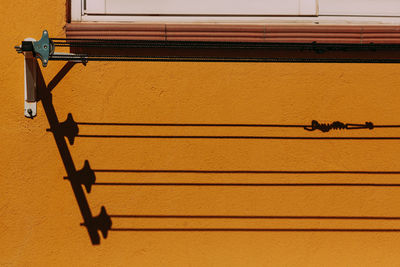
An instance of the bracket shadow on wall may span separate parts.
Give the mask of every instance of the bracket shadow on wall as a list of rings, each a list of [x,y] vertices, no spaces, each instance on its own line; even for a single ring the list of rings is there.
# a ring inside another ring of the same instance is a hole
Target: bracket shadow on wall
[[[97,183],[95,172],[154,173],[211,173],[216,175],[226,173],[249,174],[353,174],[374,175],[391,174],[400,175],[400,171],[337,171],[323,170],[319,171],[253,170],[128,170],[91,169],[89,161],[85,161],[82,169],[77,170],[74,163],[65,138],[73,145],[76,138],[172,138],[187,139],[191,138],[226,139],[288,139],[321,140],[326,139],[347,140],[399,140],[400,137],[372,137],[368,138],[322,137],[246,136],[154,136],[102,135],[79,135],[79,124],[88,127],[95,125],[191,127],[258,127],[301,128],[305,132],[340,130],[375,130],[379,128],[399,128],[400,125],[377,125],[371,122],[361,123],[345,123],[341,122],[323,123],[314,120],[309,124],[290,125],[272,124],[200,124],[140,123],[112,123],[76,122],[70,113],[65,121],[60,123],[53,104],[51,92],[77,62],[85,64],[89,61],[159,61],[224,62],[295,62],[346,63],[400,63],[400,45],[356,44],[328,44],[306,43],[299,44],[285,43],[249,43],[144,41],[98,40],[49,38],[48,32],[44,31],[41,40],[37,41],[31,38],[26,39],[15,50],[25,55],[25,116],[31,118],[36,117],[36,102],[41,101],[50,126],[48,131],[52,132],[67,174],[66,180],[70,182],[83,219],[82,226],[86,227],[93,245],[100,244],[100,232],[105,239],[110,231],[264,231],[296,231],[305,232],[316,231],[339,232],[400,232],[400,229],[352,229],[320,228],[112,228],[112,218],[218,219],[286,219],[291,220],[304,219],[371,220],[400,220],[400,217],[342,216],[248,216],[236,215],[232,216],[220,215],[150,215],[108,214],[105,207],[102,207],[98,216],[93,216],[83,186],[89,194],[94,186],[359,186],[382,187],[398,187],[400,184],[368,183],[255,183]],[[45,68],[50,60],[68,61],[54,78],[46,85],[37,60],[40,60]],[[56,53],[55,47],[66,46],[81,53]]]

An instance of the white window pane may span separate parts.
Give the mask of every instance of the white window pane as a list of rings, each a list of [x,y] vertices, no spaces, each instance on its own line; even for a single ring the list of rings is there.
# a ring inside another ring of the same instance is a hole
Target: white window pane
[[[173,15],[186,15],[190,14],[197,15],[316,15],[316,4],[315,0],[200,0],[133,0],[106,0],[106,14],[124,14],[141,15],[150,14]]]
[[[105,0],[83,0],[83,7],[84,13],[91,14],[104,14],[105,12]]]
[[[349,16],[353,15],[362,16],[400,16],[400,0],[319,0],[319,15],[328,15]]]

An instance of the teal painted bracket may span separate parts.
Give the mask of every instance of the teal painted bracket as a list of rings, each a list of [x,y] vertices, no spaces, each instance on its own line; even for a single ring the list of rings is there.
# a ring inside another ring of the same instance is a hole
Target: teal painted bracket
[[[46,67],[50,56],[54,50],[54,47],[52,43],[49,38],[48,30],[44,30],[41,38],[39,41],[33,42],[34,53],[41,59],[43,67]]]
[[[32,52],[35,57],[39,58],[42,62],[43,67],[46,67],[50,57],[54,52],[54,46],[53,42],[49,39],[49,35],[47,30],[44,30],[41,39],[38,41],[23,41],[21,46],[15,46],[15,50],[16,49],[18,53],[28,52]]]

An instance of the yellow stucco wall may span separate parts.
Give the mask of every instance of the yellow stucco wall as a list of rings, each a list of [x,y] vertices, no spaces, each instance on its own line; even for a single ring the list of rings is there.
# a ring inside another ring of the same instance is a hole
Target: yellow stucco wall
[[[65,0],[1,1],[0,44],[1,48],[0,81],[0,97],[2,104],[0,119],[0,266],[92,266],[96,265],[125,266],[281,266],[399,266],[400,233],[262,232],[113,232],[98,246],[92,246],[86,230],[79,225],[82,221],[70,184],[62,179],[66,174],[52,134],[47,132],[48,124],[42,106],[38,104],[38,117],[31,121],[23,116],[23,58],[12,47],[28,36],[40,39],[42,29],[47,29],[52,37],[64,37]],[[307,124],[313,119],[328,122],[336,120],[359,123],[371,121],[377,124],[400,124],[400,65],[334,64],[131,63],[109,62],[75,66],[53,91],[55,109],[61,122],[70,113],[80,122],[262,123]],[[400,141],[281,140],[103,139],[78,138],[70,150],[77,169],[87,160],[94,169],[187,169],[220,170],[400,170]],[[92,212],[96,215],[104,204],[109,214],[248,215],[399,216],[400,193],[397,187],[120,187],[95,186],[87,196]],[[399,175],[318,175],[142,174],[98,173],[97,180],[104,182],[288,182],[346,182],[397,183]],[[399,221],[321,220],[181,220],[120,219],[114,218],[113,227],[161,227],[336,228],[400,228]],[[80,126],[81,134],[250,135],[324,136],[400,136],[400,130],[384,129],[333,132],[327,133],[307,132],[301,129],[186,128],[162,127],[100,127]],[[43,73],[48,83],[65,63],[52,61]]]

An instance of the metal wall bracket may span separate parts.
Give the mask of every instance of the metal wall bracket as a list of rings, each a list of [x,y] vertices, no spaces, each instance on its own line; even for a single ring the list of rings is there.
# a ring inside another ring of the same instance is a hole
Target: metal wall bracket
[[[24,52],[25,57],[24,62],[24,99],[25,103],[24,112],[25,117],[32,118],[37,115],[37,79],[38,71],[37,59],[34,57],[33,52],[28,51]],[[29,38],[25,41],[30,41],[35,39]]]
[[[54,46],[53,42],[49,39],[49,35],[47,31],[48,30],[44,30],[41,38],[38,42],[34,39],[30,38],[24,40],[20,46],[15,46],[15,48],[19,54],[20,53],[32,52],[34,57],[40,58],[42,62],[43,67],[46,67],[50,57],[54,52]]]
[[[53,43],[49,38],[47,30],[44,30],[41,39],[38,41],[32,38],[28,38],[24,40],[20,46],[15,46],[16,51],[19,53],[23,53],[25,57],[24,66],[24,96],[25,103],[24,116],[30,118],[34,118],[37,114],[37,103],[38,99],[37,94],[37,80],[39,68],[38,69],[37,58],[39,58],[42,62],[43,67],[46,67],[50,57],[54,51],[54,47]]]
[[[77,56],[75,54],[61,53],[54,53],[55,47],[54,43],[49,37],[48,31],[44,30],[41,38],[38,42],[33,38],[26,38],[21,45],[15,46],[16,52],[24,54],[25,57],[24,66],[25,100],[25,116],[29,118],[34,118],[37,114],[37,104],[38,100],[37,91],[37,79],[40,68],[38,67],[37,58],[41,60],[43,67],[47,67],[48,62],[53,55],[60,57],[67,56],[72,56],[77,59],[69,61],[74,62],[79,62],[85,64],[86,66],[87,60],[83,55]]]
[[[49,34],[48,34],[47,30],[44,30],[42,36],[40,40],[36,42],[33,42],[33,46],[36,56],[40,58],[42,62],[43,67],[46,67],[50,56],[54,51],[54,46],[52,42],[49,38]]]

